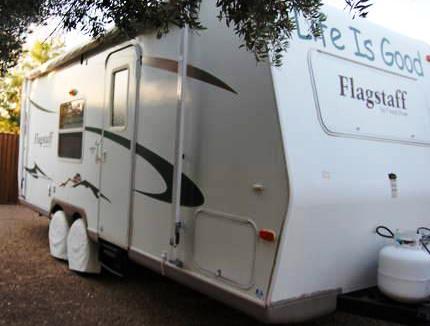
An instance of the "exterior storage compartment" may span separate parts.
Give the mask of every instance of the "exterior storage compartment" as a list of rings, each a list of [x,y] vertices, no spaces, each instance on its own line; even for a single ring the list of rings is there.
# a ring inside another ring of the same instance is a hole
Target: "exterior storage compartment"
[[[195,221],[194,248],[194,262],[202,271],[233,285],[240,288],[248,288],[252,286],[254,282],[254,267],[257,236],[257,230],[255,224],[250,219],[208,210],[199,210],[196,215]]]

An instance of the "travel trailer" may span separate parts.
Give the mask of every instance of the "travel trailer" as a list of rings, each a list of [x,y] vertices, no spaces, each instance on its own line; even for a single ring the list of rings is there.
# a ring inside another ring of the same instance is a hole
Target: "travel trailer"
[[[305,20],[296,15],[297,29],[281,67],[257,62],[252,54],[239,47],[240,41],[231,29],[217,19],[211,1],[203,1],[200,18],[208,29],[197,33],[177,28],[159,40],[153,32],[141,32],[131,40],[113,31],[105,39],[91,42],[44,65],[27,76],[23,92],[19,178],[21,201],[51,218],[49,234],[51,253],[58,258],[67,259],[71,269],[83,272],[99,272],[101,265],[116,273],[123,273],[125,259],[130,259],[267,322],[280,323],[304,321],[336,310],[338,296],[374,286],[376,282],[378,252],[387,242],[374,233],[379,224],[394,229],[416,229],[430,224],[430,177],[429,46],[327,7],[322,8],[328,17],[320,38],[310,37]]]

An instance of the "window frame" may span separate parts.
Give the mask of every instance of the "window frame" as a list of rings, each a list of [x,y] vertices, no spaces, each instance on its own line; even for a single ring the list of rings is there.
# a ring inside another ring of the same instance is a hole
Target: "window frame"
[[[108,126],[109,130],[119,131],[123,131],[127,130],[128,126],[129,109],[130,92],[129,87],[130,89],[130,73],[131,69],[129,64],[125,64],[114,68],[110,71],[110,86],[109,103],[109,107]],[[116,73],[120,72],[123,71],[127,71],[127,87],[126,92],[127,96],[126,101],[126,107],[125,114],[124,125],[118,126],[113,126],[114,100],[114,93],[115,81],[114,77]]]
[[[57,148],[57,155],[58,159],[63,161],[77,163],[82,163],[84,156],[84,141],[85,133],[86,107],[86,102],[85,98],[77,98],[79,99],[74,99],[67,101],[61,102],[60,104],[58,122]],[[60,128],[61,114],[61,105],[68,103],[77,102],[79,101],[83,103],[83,109],[82,126],[78,128]],[[82,133],[81,144],[81,149],[80,158],[76,158],[60,156],[60,136],[63,134],[70,134],[73,133]]]

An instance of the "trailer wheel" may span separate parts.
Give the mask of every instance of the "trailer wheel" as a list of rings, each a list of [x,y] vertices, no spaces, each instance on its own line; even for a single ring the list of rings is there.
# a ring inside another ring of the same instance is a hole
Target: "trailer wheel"
[[[63,211],[59,210],[52,215],[49,225],[49,241],[50,253],[53,257],[64,260],[67,260],[67,238],[69,230],[69,226],[66,215]]]
[[[101,265],[98,252],[98,245],[90,239],[87,233],[86,223],[80,218],[73,222],[68,235],[67,240],[68,255],[69,269],[79,272],[92,273],[100,273],[101,269]]]

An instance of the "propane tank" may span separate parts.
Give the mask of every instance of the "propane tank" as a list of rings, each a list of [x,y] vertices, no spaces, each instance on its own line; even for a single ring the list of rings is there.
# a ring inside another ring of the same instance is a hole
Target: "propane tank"
[[[424,301],[430,299],[430,256],[428,252],[424,250],[421,240],[421,235],[414,232],[396,233],[393,237],[394,243],[383,248],[379,253],[378,274],[378,287],[382,293],[394,300],[406,303],[415,303]]]

